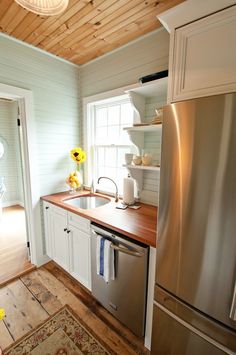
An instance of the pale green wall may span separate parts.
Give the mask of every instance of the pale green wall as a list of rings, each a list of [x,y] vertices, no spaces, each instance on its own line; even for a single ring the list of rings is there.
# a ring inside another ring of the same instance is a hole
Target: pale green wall
[[[0,100],[0,138],[4,139],[5,147],[5,152],[4,156],[0,160],[0,177],[4,177],[5,179],[4,183],[6,187],[6,192],[3,198],[3,205],[4,207],[17,204],[23,204],[23,198],[22,175],[20,153],[20,146],[18,130],[17,121],[17,103],[15,102],[4,101]]]
[[[12,39],[0,34],[0,82],[6,84],[26,89],[32,90],[34,101],[34,108],[36,123],[36,144],[38,171],[39,176],[40,194],[43,195],[64,190],[66,186],[64,181],[67,174],[73,165],[70,160],[69,156],[69,152],[72,147],[80,143],[80,121],[79,72],[78,67],[60,60],[47,54],[13,40]]]
[[[90,96],[99,93],[122,87],[131,84],[137,83],[139,78],[146,75],[168,69],[169,47],[169,33],[163,28],[143,37],[129,44],[118,49],[111,53],[97,59],[81,67],[81,89],[83,97]]]

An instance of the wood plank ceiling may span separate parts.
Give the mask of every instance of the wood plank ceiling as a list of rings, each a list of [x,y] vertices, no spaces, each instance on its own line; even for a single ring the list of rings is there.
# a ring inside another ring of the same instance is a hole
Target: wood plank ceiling
[[[70,0],[67,10],[61,15],[50,17],[44,17],[31,13],[20,6],[13,0],[0,0],[0,31],[72,62],[76,64],[83,64],[127,43],[139,37],[160,27],[161,23],[157,20],[156,15],[182,2],[184,0]]]

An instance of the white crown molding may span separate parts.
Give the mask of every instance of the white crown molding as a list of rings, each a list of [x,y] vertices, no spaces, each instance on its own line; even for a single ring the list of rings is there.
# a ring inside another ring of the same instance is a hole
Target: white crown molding
[[[164,12],[157,16],[158,19],[169,33],[170,33],[177,28],[187,24],[201,18],[209,15],[213,13],[221,10],[230,6],[235,5],[235,0],[188,0]]]

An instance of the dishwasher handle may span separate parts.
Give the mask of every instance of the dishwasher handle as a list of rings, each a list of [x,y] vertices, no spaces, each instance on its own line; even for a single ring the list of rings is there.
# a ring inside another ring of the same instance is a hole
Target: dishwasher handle
[[[139,252],[134,249],[134,251],[127,248],[121,247],[116,245],[112,243],[111,246],[111,248],[117,251],[127,254],[132,256],[139,257],[143,256],[143,254]]]
[[[103,238],[108,240],[111,241],[111,245],[110,247],[115,250],[132,256],[138,257],[142,257],[143,255],[144,254],[138,251],[134,248],[130,249],[125,247],[121,247],[120,245],[117,245],[113,243],[112,242],[108,237],[101,235]],[[101,234],[96,232],[96,231],[92,229],[92,232],[96,237]]]

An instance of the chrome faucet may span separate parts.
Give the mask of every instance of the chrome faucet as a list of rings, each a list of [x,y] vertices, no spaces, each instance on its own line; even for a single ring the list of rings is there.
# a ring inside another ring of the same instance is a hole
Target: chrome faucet
[[[107,179],[113,182],[116,188],[115,198],[115,202],[118,202],[119,201],[118,194],[118,188],[116,183],[115,182],[115,181],[108,177],[102,176],[103,177],[99,177],[97,183],[98,184],[100,183],[98,182],[102,179]]]

